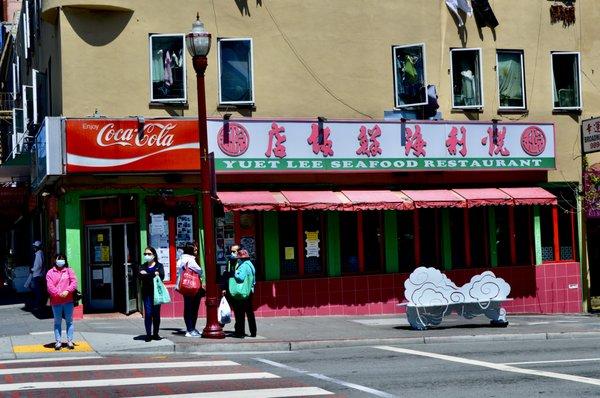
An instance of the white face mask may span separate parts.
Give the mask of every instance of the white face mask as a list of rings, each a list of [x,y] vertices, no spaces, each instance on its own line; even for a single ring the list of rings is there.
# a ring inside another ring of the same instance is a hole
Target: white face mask
[[[59,267],[64,267],[66,263],[66,261],[64,260],[56,260],[56,266]]]

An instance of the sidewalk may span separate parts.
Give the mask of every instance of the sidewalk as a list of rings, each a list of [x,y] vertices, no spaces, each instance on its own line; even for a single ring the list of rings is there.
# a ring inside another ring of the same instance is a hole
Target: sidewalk
[[[161,341],[144,342],[143,337],[144,332],[143,319],[137,313],[130,316],[100,315],[87,316],[82,320],[76,321],[76,341],[81,344],[73,353],[89,353],[102,355],[136,353],[204,353],[266,351],[284,351],[321,348],[389,344],[423,344],[470,341],[531,340],[569,338],[600,338],[600,317],[593,315],[522,315],[508,316],[509,326],[505,328],[493,328],[486,317],[479,317],[469,320],[453,315],[445,319],[440,326],[424,331],[415,331],[410,328],[404,316],[357,316],[257,318],[258,336],[241,339],[230,337],[220,340],[184,337],[182,319],[163,319],[161,323]],[[52,319],[39,319],[22,309],[21,305],[0,306],[0,359],[24,358],[54,352],[51,345],[40,350],[39,345],[53,343]],[[233,323],[225,326],[228,337],[233,332]],[[205,325],[204,319],[198,319],[199,331]],[[63,350],[55,354],[64,355],[68,352]],[[32,348],[37,345],[37,351]]]

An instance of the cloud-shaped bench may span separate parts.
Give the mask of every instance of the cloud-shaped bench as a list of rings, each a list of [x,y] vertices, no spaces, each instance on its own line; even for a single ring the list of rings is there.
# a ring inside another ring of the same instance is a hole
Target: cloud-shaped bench
[[[470,282],[458,288],[446,275],[434,268],[420,267],[413,271],[405,282],[405,297],[408,302],[401,305],[407,305],[407,317],[410,324],[414,329],[422,330],[432,325],[439,325],[444,317],[454,312],[468,319],[482,314],[491,319],[491,324],[495,326],[506,326],[506,311],[500,306],[503,302],[509,300],[510,285],[490,271],[486,271],[481,274],[473,276]]]

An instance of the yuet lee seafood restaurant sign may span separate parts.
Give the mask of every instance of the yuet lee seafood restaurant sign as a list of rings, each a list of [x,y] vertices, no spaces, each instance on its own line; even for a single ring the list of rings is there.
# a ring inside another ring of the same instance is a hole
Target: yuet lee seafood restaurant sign
[[[353,171],[365,171],[543,169],[555,169],[554,124],[529,124],[478,122],[460,122],[336,121],[320,123],[315,120],[296,121],[278,120],[208,120],[209,149],[215,153],[215,167],[218,172]],[[199,169],[199,152],[197,119],[146,119],[142,124],[136,119],[66,119],[65,126],[68,173],[89,172],[147,172],[194,171]]]

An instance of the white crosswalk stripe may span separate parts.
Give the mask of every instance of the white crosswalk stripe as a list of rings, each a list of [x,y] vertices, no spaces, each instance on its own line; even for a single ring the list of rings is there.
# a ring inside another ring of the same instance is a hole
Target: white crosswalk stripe
[[[68,392],[69,396],[87,396],[97,391],[101,395],[109,395],[114,391],[119,391],[119,395],[140,398],[170,397],[175,398],[257,398],[327,396],[335,394],[319,387],[309,386],[299,386],[273,373],[260,371],[230,360],[200,360],[192,359],[185,361],[179,358],[175,361],[163,360],[133,361],[128,358],[79,357],[69,358],[47,358],[0,361],[0,396],[31,392],[48,396],[59,395]],[[161,385],[160,395],[154,395],[159,392],[150,387],[155,385]],[[244,381],[244,389],[237,389],[241,385],[235,381]],[[162,371],[174,373],[167,377]]]

